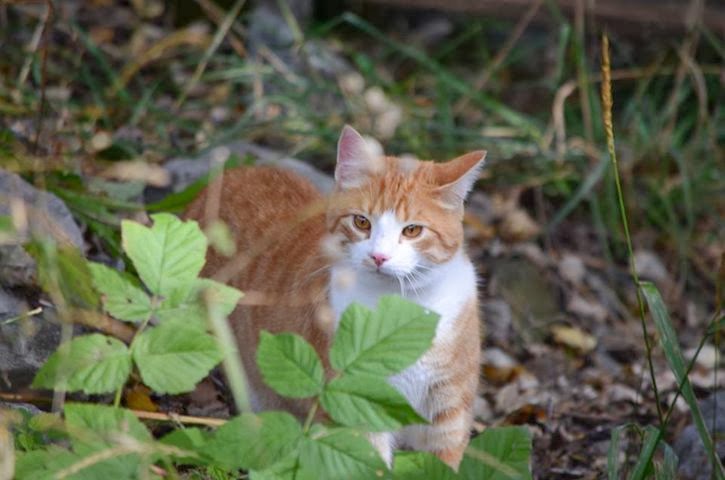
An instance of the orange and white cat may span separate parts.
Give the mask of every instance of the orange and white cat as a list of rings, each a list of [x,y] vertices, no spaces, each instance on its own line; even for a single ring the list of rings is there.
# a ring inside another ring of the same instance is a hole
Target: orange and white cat
[[[401,431],[370,434],[370,439],[389,466],[396,446],[432,452],[456,469],[467,446],[472,419],[472,407],[477,389],[480,345],[476,274],[463,246],[463,202],[478,175],[486,153],[479,150],[443,163],[372,155],[364,140],[352,127],[345,127],[339,139],[334,194],[324,199],[308,181],[288,171],[261,166],[225,172],[219,200],[218,218],[229,224],[240,254],[231,261],[210,250],[204,273],[229,282],[249,295],[230,317],[251,387],[253,404],[258,409],[285,409],[304,416],[310,403],[282,398],[265,386],[254,362],[260,330],[297,332],[313,344],[326,366],[330,342],[342,312],[354,301],[374,309],[381,295],[398,294],[441,315],[432,347],[416,363],[389,380],[430,424],[404,427]],[[188,207],[187,216],[204,223],[211,189],[207,190]]]

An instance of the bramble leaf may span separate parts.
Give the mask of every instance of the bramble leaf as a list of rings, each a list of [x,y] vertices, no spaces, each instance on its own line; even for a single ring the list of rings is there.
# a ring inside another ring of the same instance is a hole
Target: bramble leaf
[[[380,376],[390,376],[408,367],[430,348],[436,330],[438,315],[418,305],[395,296],[384,296],[380,299],[377,310],[372,311],[358,304],[352,304],[344,311],[330,351],[330,362],[335,369],[347,373],[362,373]]]
[[[246,413],[234,418],[218,429],[204,447],[202,453],[216,462],[228,469],[235,469],[239,468],[260,470],[268,468],[297,448],[302,437],[302,429],[298,421],[291,414],[284,412],[264,412],[258,415]]]
[[[100,334],[91,334],[77,337],[59,347],[57,351],[52,354],[37,373],[32,385],[36,388],[45,388],[70,391],[82,391],[88,394],[95,394],[111,392],[122,386],[129,376],[131,369],[131,356],[125,344],[115,338]]]
[[[118,319],[131,322],[139,322],[151,315],[151,301],[149,297],[131,275],[123,273],[99,263],[89,262],[88,266],[90,270],[93,284],[96,290],[103,295],[102,299],[105,310],[112,316]]]
[[[305,398],[320,394],[324,385],[324,375],[322,363],[313,347],[301,337],[294,334],[286,333],[274,335],[264,331],[261,333],[259,346],[257,352],[257,363],[265,383],[282,395],[294,398]]]
[[[177,319],[146,330],[140,334],[133,346],[132,355],[145,384],[156,392],[175,394],[193,390],[196,384],[208,374],[211,369],[223,359],[223,354],[214,337],[201,331],[195,325],[190,325],[183,319]]]
[[[337,480],[342,478],[349,479],[364,479],[377,478],[383,476],[387,469],[381,458],[368,440],[360,431],[344,428],[326,428],[316,424],[301,444],[300,459],[302,470],[312,478]]]
[[[151,216],[154,222],[153,226],[149,228],[135,222],[127,220],[122,221],[122,242],[124,250],[132,261],[141,279],[151,292],[162,297],[170,296],[175,290],[190,288],[204,264],[207,245],[206,238],[195,221],[183,222],[172,214],[159,213]]]
[[[393,473],[393,477],[397,480],[419,480],[423,479],[452,480],[457,478],[455,472],[437,457],[433,453],[418,451],[414,452],[400,452],[395,455]]]
[[[424,419],[409,405],[407,399],[383,378],[373,376],[357,374],[358,375],[345,375],[332,381],[326,385],[320,399],[321,404],[335,421],[345,426],[360,427],[369,431],[385,431],[396,430],[405,425],[416,423],[426,423]]]
[[[468,480],[507,480],[514,479],[527,480],[532,478],[530,460],[532,448],[530,431],[525,427],[506,427],[488,428],[471,441],[459,469],[460,478]]]

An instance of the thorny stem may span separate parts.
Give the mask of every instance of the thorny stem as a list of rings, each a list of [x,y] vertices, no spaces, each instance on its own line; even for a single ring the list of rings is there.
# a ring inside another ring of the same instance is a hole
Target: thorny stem
[[[619,209],[627,246],[631,273],[635,285],[641,323],[645,345],[647,362],[653,388],[659,423],[663,425],[664,418],[652,360],[652,349],[646,323],[644,300],[640,291],[640,281],[638,277],[629,228],[628,221],[621,184],[615,148],[612,115],[612,108],[613,104],[611,88],[611,73],[609,53],[609,41],[606,33],[602,35],[602,63],[601,68],[602,74],[601,95],[603,107],[603,120],[609,154],[613,168]]]

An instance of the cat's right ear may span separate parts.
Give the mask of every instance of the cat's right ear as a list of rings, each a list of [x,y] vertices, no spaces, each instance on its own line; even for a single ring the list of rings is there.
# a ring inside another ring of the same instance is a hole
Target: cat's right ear
[[[363,184],[375,171],[375,159],[371,153],[366,141],[355,129],[348,125],[345,125],[339,139],[337,149],[337,161],[334,175],[337,186],[342,189],[354,188]]]

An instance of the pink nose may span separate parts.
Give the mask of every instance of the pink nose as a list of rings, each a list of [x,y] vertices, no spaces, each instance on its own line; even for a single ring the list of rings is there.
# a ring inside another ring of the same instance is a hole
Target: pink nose
[[[377,267],[380,267],[383,263],[389,259],[389,257],[383,254],[379,253],[374,253],[370,255]]]

